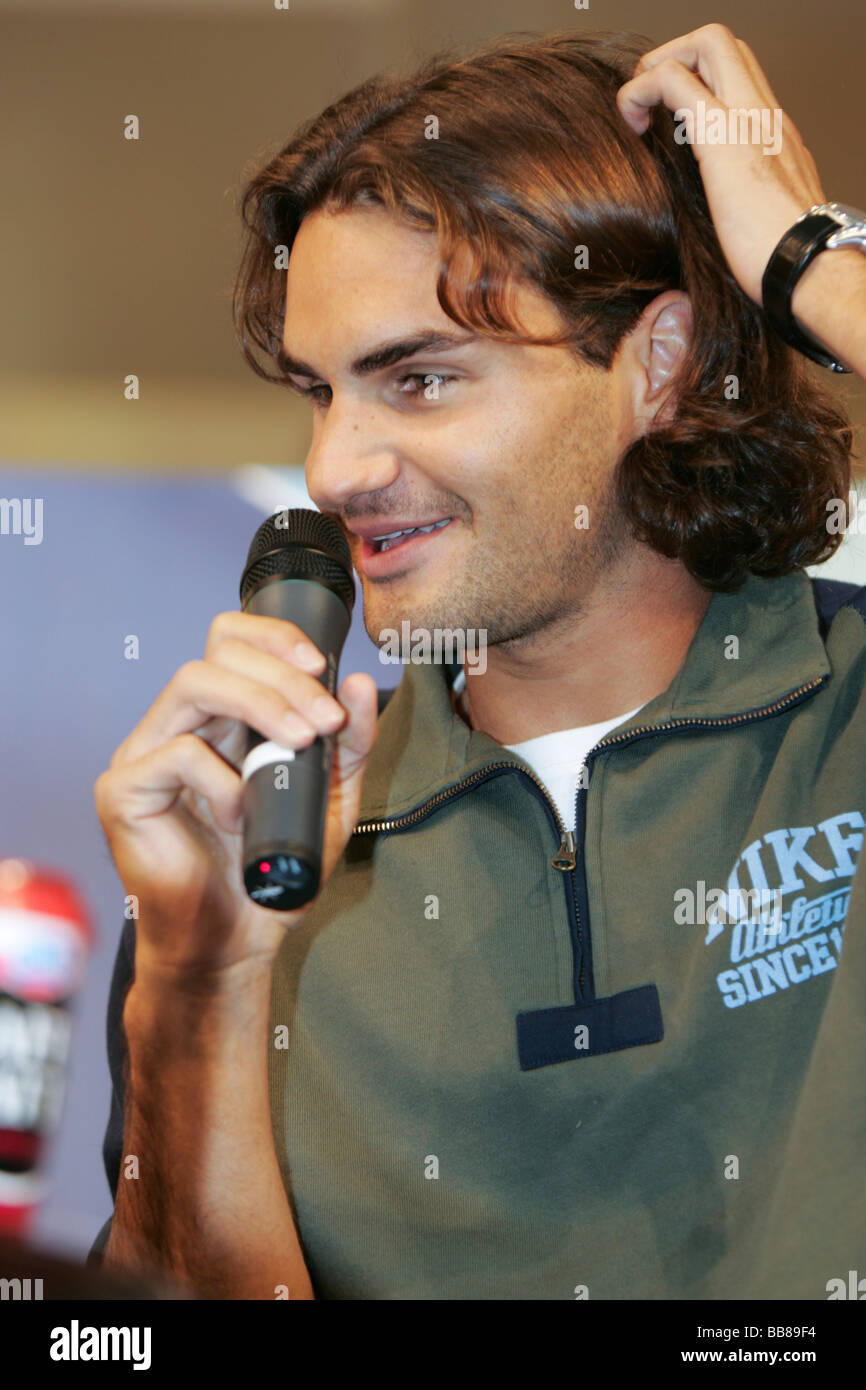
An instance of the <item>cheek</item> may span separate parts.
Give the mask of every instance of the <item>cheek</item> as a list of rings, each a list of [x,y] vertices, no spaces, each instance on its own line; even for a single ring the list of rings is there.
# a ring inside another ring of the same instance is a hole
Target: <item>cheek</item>
[[[456,429],[447,439],[436,439],[435,453],[427,454],[424,463],[424,471],[443,493],[463,500],[471,506],[474,500],[496,489],[496,475],[502,471],[502,452],[481,428],[464,423],[460,429]]]
[[[566,408],[574,409],[573,400],[529,390],[515,382],[514,388],[485,398],[483,410],[454,422],[454,430],[436,440],[435,457],[429,457],[429,475],[442,487],[464,499],[474,512],[497,517],[497,527],[507,526],[509,519],[518,522],[527,505],[526,494],[534,478],[548,474],[552,461],[562,449],[562,440],[573,434],[575,426]]]

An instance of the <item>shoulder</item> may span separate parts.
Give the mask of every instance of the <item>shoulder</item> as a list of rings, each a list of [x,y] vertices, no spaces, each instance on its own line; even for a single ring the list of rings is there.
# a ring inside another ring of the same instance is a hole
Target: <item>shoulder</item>
[[[866,627],[866,586],[859,586],[855,583],[813,577],[811,580],[816,609],[822,638],[826,636],[836,615],[841,609],[849,607],[858,612]]]

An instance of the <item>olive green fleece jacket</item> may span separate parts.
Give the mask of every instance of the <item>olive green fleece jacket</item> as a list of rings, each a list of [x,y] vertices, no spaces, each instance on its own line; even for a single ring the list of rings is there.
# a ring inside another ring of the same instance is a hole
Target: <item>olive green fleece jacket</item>
[[[286,939],[275,966],[269,1055],[274,1135],[316,1296],[328,1299],[826,1299],[866,1270],[864,1163],[866,1064],[866,880],[856,871],[866,814],[866,591],[811,579],[802,569],[779,580],[749,579],[737,594],[715,594],[670,687],[595,746],[577,802],[576,834],[568,837],[543,786],[522,759],[467,725],[451,706],[448,668],[410,665],[385,710],[364,785],[361,819],[342,859],[312,911]],[[118,1013],[129,972],[128,940],[113,986],[115,1095],[104,1154],[116,1187],[122,1095]]]
[[[864,1154],[866,1070],[866,881],[855,870],[866,814],[866,625],[855,608],[839,610],[824,645],[808,574],[800,571],[779,580],[750,579],[736,595],[715,594],[671,686],[601,742],[579,794],[574,869],[553,867],[563,839],[554,808],[526,764],[452,711],[446,669],[410,665],[385,711],[365,782],[359,828],[319,903],[284,945],[274,979],[272,1069],[273,1116],[279,1155],[317,1296],[364,1299],[827,1299],[829,1281],[866,1269]],[[765,889],[718,927],[708,905],[734,889]]]

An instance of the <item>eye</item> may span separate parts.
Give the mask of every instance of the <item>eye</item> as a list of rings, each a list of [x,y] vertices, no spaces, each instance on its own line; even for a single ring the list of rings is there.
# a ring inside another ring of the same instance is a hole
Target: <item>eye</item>
[[[302,389],[301,394],[310,398],[315,404],[320,405],[327,404],[327,399],[323,398],[321,393],[326,392],[330,392],[330,387],[323,384],[308,388]]]
[[[436,399],[440,385],[452,382],[457,379],[455,377],[433,372],[411,373],[400,377],[400,394],[420,395],[428,399]],[[420,382],[419,390],[408,392],[401,390],[405,382]],[[433,386],[434,382],[438,384],[428,397],[428,389]]]
[[[399,394],[426,399],[436,399],[441,387],[457,380],[456,376],[432,372],[418,372],[405,374],[397,378],[397,390]],[[324,383],[307,387],[302,387],[296,383],[290,382],[296,392],[302,396],[310,399],[315,405],[324,406],[329,403],[331,396],[331,388]],[[405,390],[406,383],[418,383],[417,389]],[[435,390],[428,395],[428,390],[436,383]]]

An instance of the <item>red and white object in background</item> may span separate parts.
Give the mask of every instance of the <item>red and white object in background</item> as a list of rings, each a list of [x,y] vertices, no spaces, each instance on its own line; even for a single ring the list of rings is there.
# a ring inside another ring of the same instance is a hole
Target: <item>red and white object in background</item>
[[[71,880],[27,859],[0,859],[0,1234],[25,1236],[46,1190],[43,1167],[45,1143],[60,1121],[71,1026],[70,1004],[82,983],[88,954],[95,939],[89,913]]]

